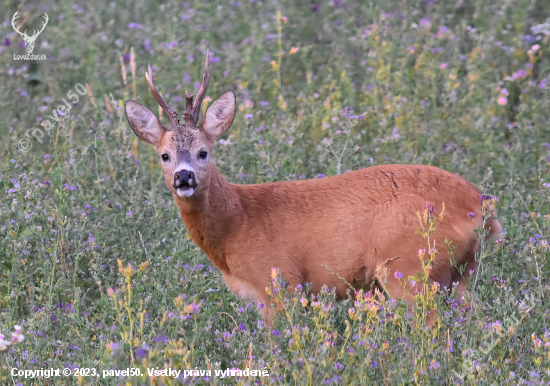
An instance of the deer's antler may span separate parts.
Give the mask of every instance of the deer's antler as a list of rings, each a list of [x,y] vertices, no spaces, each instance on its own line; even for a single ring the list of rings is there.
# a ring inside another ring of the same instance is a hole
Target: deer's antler
[[[205,62],[205,70],[202,82],[195,100],[193,103],[193,95],[186,92],[186,105],[183,116],[186,126],[195,126],[198,122],[201,104],[207,90],[209,81],[209,53],[208,49]],[[157,102],[169,117],[171,129],[173,129],[179,125],[179,121],[177,118],[177,113],[173,112],[164,100],[154,85],[152,78],[152,72],[149,64],[146,77],[149,88],[152,95]]]
[[[177,118],[177,113],[173,112],[164,100],[156,88],[153,82],[151,66],[148,64],[148,71],[146,74],[146,79],[151,93],[154,98],[157,102],[162,108],[168,117],[170,122],[170,129],[175,129],[179,125],[179,121]]]
[[[196,124],[198,122],[201,105],[203,99],[206,93],[208,87],[209,81],[209,52],[207,49],[206,56],[205,65],[205,69],[202,82],[196,98],[193,104],[192,112],[192,116]]]
[[[197,97],[193,103],[193,95],[186,92],[186,107],[183,116],[187,126],[193,126],[197,124],[199,117],[200,109],[202,101],[206,93],[208,87],[209,79],[209,52],[207,49],[205,64],[205,70],[202,82],[198,92]]]
[[[193,94],[186,92],[186,105],[183,116],[185,121],[185,125],[188,126],[195,126],[197,122],[194,118],[193,115]]]

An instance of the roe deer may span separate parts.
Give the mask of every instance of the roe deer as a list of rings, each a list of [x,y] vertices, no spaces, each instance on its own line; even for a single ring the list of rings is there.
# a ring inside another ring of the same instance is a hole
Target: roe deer
[[[422,270],[417,251],[425,246],[426,240],[416,232],[420,227],[417,214],[428,203],[440,209],[445,204],[445,214],[432,238],[439,248],[429,278],[450,290],[455,285],[460,296],[465,291],[468,277],[476,270],[475,254],[481,247],[475,229],[485,226],[492,240],[499,234],[501,227],[492,208],[485,223],[480,192],[475,186],[456,175],[432,166],[416,165],[380,165],[322,179],[242,185],[229,183],[220,175],[210,155],[218,138],[229,130],[235,115],[236,96],[232,91],[227,91],[211,104],[199,123],[199,110],[209,82],[209,59],[207,54],[204,77],[196,99],[186,92],[186,104],[182,124],[154,86],[150,66],[146,78],[150,91],[169,119],[171,127],[165,128],[153,112],[132,100],[125,103],[125,110],[130,126],[140,139],[153,145],[159,155],[167,187],[171,192],[190,236],[221,272],[228,287],[240,297],[269,305],[269,298],[266,292],[273,268],[278,268],[291,287],[308,282],[312,284],[312,292],[316,293],[325,285],[336,290],[337,297],[346,297],[347,282],[369,286],[375,283],[377,268],[388,272],[384,287],[390,297],[411,300],[412,296],[406,293],[395,272],[399,271],[405,277],[414,276]],[[275,311],[267,306],[261,310],[266,324],[271,325]],[[445,246],[445,239],[452,241],[456,266],[451,263],[451,254]],[[465,268],[462,273],[457,267]]]

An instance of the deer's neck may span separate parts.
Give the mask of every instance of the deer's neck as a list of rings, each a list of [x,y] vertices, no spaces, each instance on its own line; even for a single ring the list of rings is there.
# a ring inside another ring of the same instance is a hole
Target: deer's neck
[[[206,189],[198,194],[188,198],[182,198],[175,196],[176,202],[181,216],[190,235],[193,240],[222,272],[229,273],[229,269],[225,259],[224,248],[229,239],[231,233],[235,231],[236,224],[242,223],[242,210],[241,203],[238,193],[238,186],[230,183],[223,179],[218,172],[216,167],[212,166],[209,176],[209,181],[204,181]]]

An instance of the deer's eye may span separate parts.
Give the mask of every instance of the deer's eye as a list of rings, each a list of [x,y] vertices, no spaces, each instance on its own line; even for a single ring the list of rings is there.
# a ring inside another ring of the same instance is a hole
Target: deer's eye
[[[169,155],[167,154],[163,154],[162,153],[161,158],[163,161],[168,161],[169,159]]]
[[[206,151],[202,151],[199,153],[199,157],[202,159],[206,159],[207,157],[207,153]]]

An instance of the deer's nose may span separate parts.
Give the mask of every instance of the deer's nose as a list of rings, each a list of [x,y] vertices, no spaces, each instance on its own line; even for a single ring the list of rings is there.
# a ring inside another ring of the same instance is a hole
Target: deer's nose
[[[197,186],[195,175],[193,171],[185,170],[179,170],[181,171],[177,171],[174,175],[174,185],[173,183],[174,188],[186,188],[191,187],[193,188]]]

